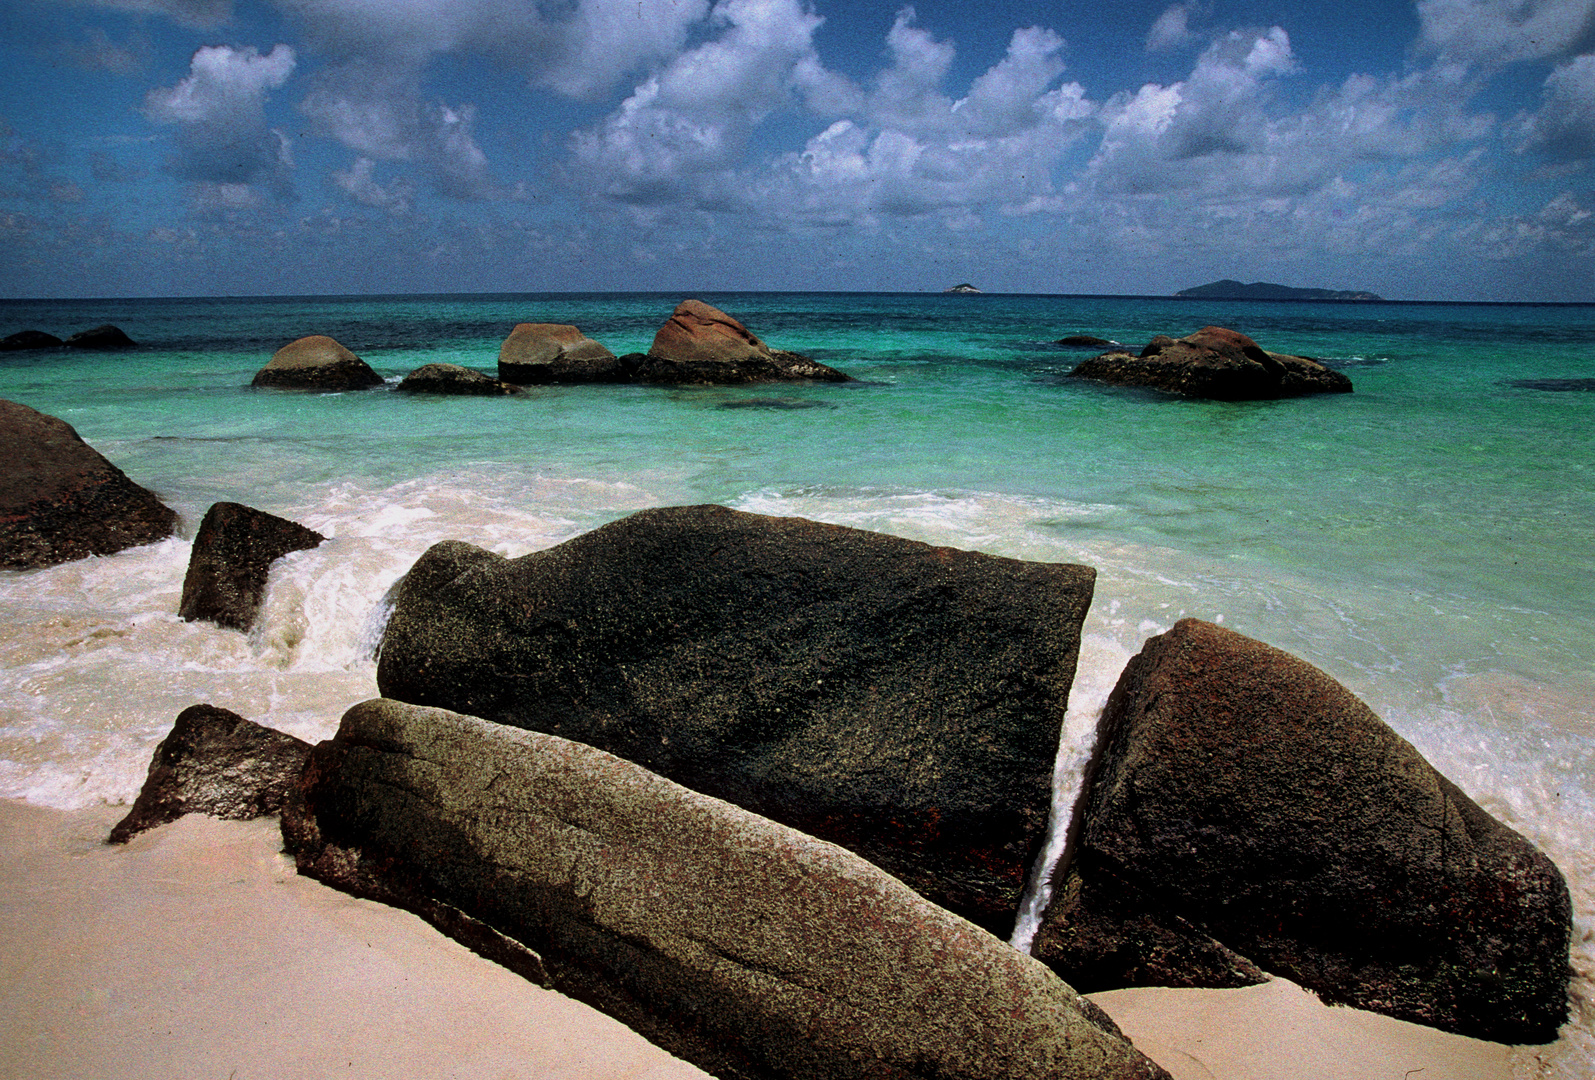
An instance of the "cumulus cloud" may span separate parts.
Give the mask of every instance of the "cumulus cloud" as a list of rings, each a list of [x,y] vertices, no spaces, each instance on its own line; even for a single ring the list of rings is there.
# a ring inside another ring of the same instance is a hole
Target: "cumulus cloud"
[[[645,81],[600,125],[577,133],[573,140],[573,170],[582,186],[617,201],[639,205],[693,202],[722,209],[730,198],[728,173],[737,165],[752,129],[774,110],[792,101],[803,81],[815,82],[817,60],[811,39],[822,20],[795,0],[724,0],[713,11],[712,22],[721,35],[678,55],[658,74]]]
[[[1033,27],[1015,31],[1004,56],[955,99],[944,86],[955,57],[954,45],[917,26],[913,8],[901,9],[885,39],[889,64],[865,87],[823,67],[811,41],[822,20],[794,0],[733,0],[715,8],[722,35],[688,52],[643,84],[603,123],[578,134],[573,145],[573,178],[582,189],[633,206],[736,210],[765,221],[865,225],[884,216],[939,214],[949,227],[968,227],[983,209],[1018,209],[1052,193],[1052,170],[1063,152],[1084,132],[1095,109],[1078,84],[1062,84],[1064,40],[1051,30]],[[800,150],[762,160],[748,154],[749,134],[763,118],[781,107],[800,107],[833,121]]]
[[[1551,73],[1544,84],[1542,108],[1523,121],[1526,148],[1538,151],[1555,162],[1577,162],[1595,159],[1595,54],[1586,54],[1560,65]]]
[[[1196,177],[1205,181],[1218,172],[1231,171],[1212,159],[1220,157],[1235,159],[1267,153],[1270,125],[1265,109],[1275,80],[1299,70],[1286,31],[1276,26],[1260,32],[1233,32],[1214,42],[1201,54],[1189,78],[1169,86],[1149,83],[1133,93],[1124,92],[1114,96],[1103,108],[1106,127],[1101,147],[1087,171],[1102,189],[1145,192],[1187,185]]]
[[[1493,66],[1527,59],[1558,58],[1595,49],[1595,3],[1590,0],[1417,0],[1421,30],[1420,47],[1448,62]]]
[[[176,152],[168,165],[173,174],[185,180],[231,188],[261,185],[280,198],[292,195],[290,144],[281,131],[268,127],[263,107],[268,91],[281,88],[295,69],[294,49],[280,44],[264,57],[253,47],[208,46],[200,48],[191,59],[190,74],[172,87],[154,89],[145,97],[144,114],[154,122],[177,125]],[[235,193],[212,194],[212,201],[231,206],[240,201]]]

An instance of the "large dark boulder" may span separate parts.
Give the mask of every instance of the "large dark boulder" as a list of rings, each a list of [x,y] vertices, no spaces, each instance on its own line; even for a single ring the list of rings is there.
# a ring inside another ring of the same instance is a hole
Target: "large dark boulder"
[[[145,783],[129,813],[110,832],[108,843],[124,843],[139,833],[193,813],[231,820],[248,820],[280,813],[284,800],[297,781],[311,748],[304,740],[262,726],[228,710],[207,704],[196,704],[180,713],[170,733],[156,748]]]
[[[699,506],[646,510],[545,551],[512,560],[459,542],[440,543],[423,555],[400,586],[381,648],[377,682],[383,696],[454,710],[599,746],[686,785],[847,847],[886,869],[929,898],[1006,936],[1048,816],[1052,767],[1095,572],[1086,567],[1016,561],[825,524]]]
[[[63,341],[55,336],[38,330],[25,330],[8,336],[0,341],[0,352],[36,350],[63,346]]]
[[[500,380],[518,385],[581,383],[609,383],[626,381],[630,372],[607,347],[585,335],[576,326],[564,324],[517,324],[501,345],[498,370]]]
[[[425,364],[408,375],[395,387],[397,392],[406,393],[453,396],[505,396],[519,392],[517,388],[483,373],[456,364],[444,363]]]
[[[1104,712],[1074,858],[1055,878],[1055,893],[1035,942],[1035,954],[1083,990],[1138,984],[1231,985],[1257,977],[1241,957],[1313,990],[1325,999],[1480,1038],[1513,1043],[1550,1042],[1567,1015],[1570,900],[1562,875],[1547,857],[1468,798],[1347,690],[1305,661],[1226,629],[1188,618],[1149,642],[1127,667]]]
[[[99,350],[122,350],[135,348],[137,344],[122,329],[110,324],[106,324],[70,335],[62,344],[72,348]]]
[[[85,443],[68,423],[20,404],[0,399],[0,502],[0,569],[18,570],[44,567],[93,555],[103,555],[166,538],[174,531],[178,515]]]
[[[324,536],[299,524],[238,503],[222,502],[210,506],[195,537],[179,607],[179,616],[188,621],[205,620],[227,628],[247,631],[253,625],[266,590],[270,565],[278,558],[290,552],[314,548],[325,540]]]
[[[668,320],[659,330],[635,378],[641,382],[669,384],[738,384],[781,381],[853,381],[851,376],[796,353],[771,349],[738,321],[718,309],[695,299],[681,302]]]
[[[294,341],[278,350],[266,366],[255,374],[251,386],[259,387],[327,392],[339,392],[372,388],[383,384],[384,380],[361,359],[334,339],[323,335],[312,335]]]
[[[349,709],[335,738],[316,747],[283,817],[284,838],[303,873],[354,893],[412,909],[473,946],[510,958],[517,970],[613,1015],[659,1045],[727,1080],[908,1080],[920,1077],[978,1080],[1153,1078],[1167,1075],[1128,1044],[1105,1016],[1037,962],[923,899],[869,863],[832,845],[683,787],[590,746],[439,710],[377,700]]]
[[[1122,385],[1147,387],[1187,396],[1223,400],[1265,400],[1325,393],[1352,392],[1351,379],[1314,359],[1265,351],[1246,335],[1221,327],[1210,326],[1178,340],[1159,334],[1136,356],[1118,349],[1082,362],[1070,373],[1074,377]]]

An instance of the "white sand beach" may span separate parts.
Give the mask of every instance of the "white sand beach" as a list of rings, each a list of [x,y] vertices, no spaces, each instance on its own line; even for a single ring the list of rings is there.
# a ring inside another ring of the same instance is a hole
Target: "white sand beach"
[[[344,895],[298,875],[281,850],[275,819],[236,824],[193,815],[112,848],[102,840],[126,807],[108,806],[68,813],[0,800],[0,859],[9,879],[0,897],[0,1077],[261,1080],[331,1077],[581,1080],[679,1080],[704,1074],[585,1005],[527,982],[466,950],[408,913]],[[1357,1010],[1328,1007],[1287,981],[1234,991],[1135,989],[1093,995],[1141,1049],[1181,1080],[1501,1080],[1534,1073],[1534,1051],[1471,1040]]]

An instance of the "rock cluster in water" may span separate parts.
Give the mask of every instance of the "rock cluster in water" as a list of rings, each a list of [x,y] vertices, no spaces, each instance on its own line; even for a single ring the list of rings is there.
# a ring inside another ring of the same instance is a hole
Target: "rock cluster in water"
[[[193,811],[237,818],[282,812],[285,838],[303,871],[344,889],[404,906],[513,970],[587,1000],[718,1075],[756,1077],[1162,1077],[1077,990],[1139,985],[1236,986],[1284,974],[1325,998],[1475,1037],[1511,1042],[1549,1042],[1566,1017],[1570,899],[1558,869],[1528,842],[1478,807],[1336,681],[1301,660],[1229,630],[1185,619],[1128,664],[1105,709],[1073,832],[1029,959],[1003,944],[1049,813],[1051,771],[1095,573],[1090,568],[1003,559],[796,519],[774,519],[710,506],[647,510],[531,556],[510,560],[456,540],[429,549],[398,587],[377,670],[382,699],[350,710],[335,738],[314,749],[210,705],[186,710],[156,754],[146,788],[114,840]],[[0,567],[26,569],[169,536],[176,516],[52,417],[0,400]],[[273,560],[322,540],[304,526],[235,504],[214,505],[194,544],[182,615],[245,628],[255,616]],[[655,340],[661,355],[611,358],[632,375],[723,363],[747,373],[781,354],[694,307]],[[607,362],[570,326],[511,350],[530,366]],[[358,373],[334,341],[305,339],[276,370],[311,371],[309,387],[329,388],[328,368]],[[1244,336],[1204,331],[1151,354],[1231,347],[1258,365]]]
[[[1210,326],[1178,340],[1164,335],[1155,336],[1137,356],[1119,347],[1082,362],[1070,372],[1071,377],[1128,386],[1144,387],[1192,397],[1232,401],[1277,399],[1323,393],[1345,393],[1353,390],[1350,378],[1315,359],[1265,351],[1248,336],[1222,327]]]
[[[132,349],[138,344],[117,326],[106,324],[70,335],[64,340],[46,332],[35,330],[24,330],[0,340],[0,352],[31,351],[61,347],[105,351]]]
[[[570,324],[526,323],[516,325],[500,347],[496,378],[456,364],[429,364],[409,374],[396,388],[406,393],[494,396],[515,393],[519,387],[558,384],[733,385],[776,382],[849,382],[852,377],[800,354],[772,349],[734,318],[699,300],[682,301],[658,332],[648,352],[619,356]],[[303,337],[280,350],[252,381],[256,387],[343,392],[380,386],[384,380],[344,346],[327,336]]]

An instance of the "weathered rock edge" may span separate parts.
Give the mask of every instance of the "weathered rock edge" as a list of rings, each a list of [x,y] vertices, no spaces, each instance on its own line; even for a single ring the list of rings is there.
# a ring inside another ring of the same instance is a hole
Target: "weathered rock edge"
[[[139,833],[194,812],[229,820],[247,820],[277,814],[302,772],[311,744],[284,733],[262,726],[228,710],[209,704],[197,704],[180,712],[169,735],[156,747],[145,783],[129,812],[110,832],[108,843],[124,843]]]
[[[1119,348],[1082,362],[1070,372],[1070,377],[1127,386],[1147,387],[1191,397],[1230,401],[1278,399],[1324,393],[1350,393],[1353,389],[1350,378],[1315,359],[1265,351],[1250,337],[1222,327],[1210,326],[1178,340],[1159,334],[1136,357]]]
[[[1044,839],[1058,739],[1095,575],[1089,567],[1018,561],[821,523],[699,506],[648,509],[547,550],[511,560],[456,541],[433,546],[398,587],[379,655],[378,688],[385,697],[449,709],[598,746],[688,786],[846,847],[881,866],[927,897],[1004,937],[1011,931],[1027,874]]]
[[[348,710],[334,739],[316,746],[283,816],[284,838],[301,872],[347,891],[416,910],[445,930],[463,927],[468,945],[486,935],[506,951],[522,946],[518,969],[615,1017],[666,1049],[727,1080],[863,1078],[1153,1078],[1167,1075],[1128,1044],[1105,1015],[1038,964],[846,851],[686,788],[592,747],[448,712],[376,699]]]
[[[210,506],[196,534],[183,586],[178,613],[186,621],[205,620],[225,628],[247,631],[253,626],[265,595],[271,563],[287,553],[315,548],[327,539],[319,533],[295,522],[237,503],[221,502]]]
[[[1552,1042],[1568,1011],[1570,900],[1562,874],[1542,852],[1480,808],[1335,679],[1292,655],[1213,624],[1187,619],[1149,642],[1127,666],[1104,711],[1073,862],[1055,872],[1054,889],[1033,953],[1085,992],[1125,985],[1238,985],[1258,979],[1255,965],[1295,980],[1333,1004],[1347,1004],[1477,1038],[1517,1044]]]
[[[0,570],[23,570],[47,567],[93,555],[108,555],[131,547],[160,541],[173,533],[179,516],[87,444],[67,422],[16,402],[0,401],[0,511]]]

